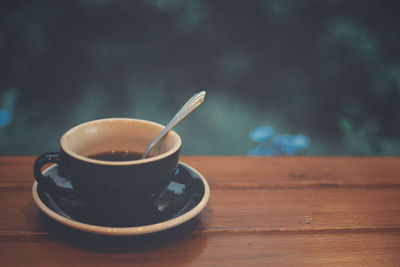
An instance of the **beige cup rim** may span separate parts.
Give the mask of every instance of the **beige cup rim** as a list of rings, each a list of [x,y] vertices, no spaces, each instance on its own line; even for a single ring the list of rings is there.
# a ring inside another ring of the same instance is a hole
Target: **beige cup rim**
[[[158,155],[149,158],[129,161],[106,161],[93,159],[86,157],[74,152],[68,147],[66,138],[79,128],[89,125],[89,124],[116,121],[127,121],[140,122],[145,123],[151,126],[161,127],[161,129],[166,126],[151,121],[139,119],[127,118],[104,118],[90,121],[77,125],[70,129],[65,132],[61,138],[60,145],[63,151],[72,157],[82,161],[94,164],[105,165],[121,166],[132,165],[138,165],[147,163],[154,162],[167,157],[173,154],[178,151],[181,147],[182,141],[179,135],[175,131],[171,130],[167,135],[172,135],[175,141],[174,145],[168,151]]]

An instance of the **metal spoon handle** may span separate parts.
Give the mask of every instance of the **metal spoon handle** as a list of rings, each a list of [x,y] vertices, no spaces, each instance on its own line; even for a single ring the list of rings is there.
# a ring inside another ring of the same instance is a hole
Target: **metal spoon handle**
[[[142,159],[147,158],[149,154],[152,150],[165,135],[176,125],[184,118],[196,108],[204,101],[205,93],[206,95],[205,91],[201,91],[203,92],[197,93],[188,100],[185,104],[176,114],[173,118],[167,125],[160,133],[152,142],[148,147],[142,157]]]

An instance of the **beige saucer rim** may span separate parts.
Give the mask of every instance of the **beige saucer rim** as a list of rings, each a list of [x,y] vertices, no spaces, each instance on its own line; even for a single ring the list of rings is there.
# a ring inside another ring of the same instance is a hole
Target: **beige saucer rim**
[[[45,205],[40,198],[37,191],[37,182],[35,181],[32,188],[33,199],[41,211],[56,221],[66,226],[82,231],[101,235],[122,236],[127,236],[140,235],[158,232],[172,228],[190,220],[200,213],[205,207],[208,202],[210,194],[210,189],[207,181],[199,172],[187,164],[180,162],[179,163],[196,173],[202,180],[204,187],[204,194],[201,200],[193,209],[182,215],[166,221],[154,224],[134,227],[110,227],[93,225],[75,221],[71,219],[62,216],[52,210]],[[45,170],[45,172],[54,166],[54,164]]]

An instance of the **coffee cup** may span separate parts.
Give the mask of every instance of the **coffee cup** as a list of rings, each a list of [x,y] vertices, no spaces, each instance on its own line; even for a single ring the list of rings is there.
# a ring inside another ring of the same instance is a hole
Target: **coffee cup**
[[[34,163],[34,176],[40,186],[50,193],[66,198],[79,200],[89,207],[106,213],[123,212],[125,207],[131,207],[137,205],[142,205],[167,183],[168,176],[174,172],[178,165],[182,140],[175,131],[170,131],[163,140],[153,151],[149,158],[141,159],[130,159],[130,154],[143,153],[154,138],[160,133],[164,126],[153,122],[138,119],[114,118],[90,121],[76,126],[66,132],[60,139],[60,152],[48,152],[39,156]],[[71,183],[71,187],[64,187],[58,184],[49,176],[43,176],[42,167],[49,163],[57,164],[60,174]],[[115,160],[112,155],[118,155]]]

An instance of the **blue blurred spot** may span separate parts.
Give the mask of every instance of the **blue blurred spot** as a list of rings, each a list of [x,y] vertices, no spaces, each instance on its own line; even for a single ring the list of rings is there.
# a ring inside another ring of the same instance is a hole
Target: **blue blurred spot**
[[[306,136],[302,135],[295,135],[281,134],[283,135],[278,135],[274,136],[272,143],[275,148],[280,150],[286,154],[291,155],[293,155],[297,153],[297,152],[306,148],[309,146],[309,140]]]
[[[295,147],[296,146],[301,149],[304,149],[308,147],[310,143],[308,137],[307,137],[303,135],[299,134],[292,137],[292,143]]]
[[[264,144],[260,144],[255,147],[255,148],[250,151],[250,155],[257,156],[272,156],[276,154],[275,150]]]
[[[273,127],[269,126],[262,126],[251,131],[250,134],[250,139],[255,142],[261,143],[266,141],[272,137],[274,133],[274,131]]]
[[[11,121],[11,116],[9,111],[4,109],[1,109],[0,112],[0,127],[4,127],[8,125]]]

